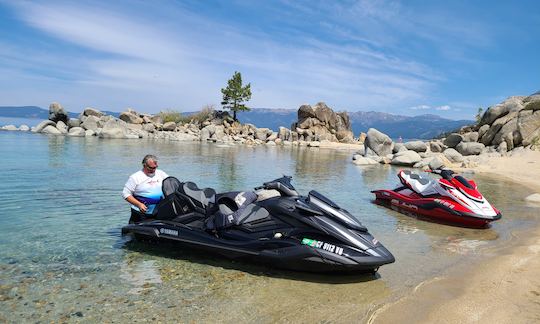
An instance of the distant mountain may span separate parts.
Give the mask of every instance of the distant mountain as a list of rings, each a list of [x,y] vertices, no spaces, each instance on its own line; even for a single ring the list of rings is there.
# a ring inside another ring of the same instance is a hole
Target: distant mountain
[[[474,124],[473,120],[454,120],[446,119],[436,115],[427,114],[412,117],[381,112],[360,112],[349,112],[353,132],[357,137],[360,132],[365,132],[372,127],[377,129],[393,138],[401,137],[405,139],[426,139],[433,138],[444,132],[451,131],[465,125]],[[236,115],[242,123],[250,123],[260,127],[266,127],[277,131],[280,125],[290,129],[292,123],[297,120],[297,109],[283,109],[255,108],[248,112],[241,112]],[[22,107],[0,107],[0,117],[12,117],[46,119],[48,118],[48,109],[44,109],[36,106],[26,106]],[[101,111],[106,114],[118,117],[120,113],[107,111]],[[79,113],[68,112],[69,118],[77,118]],[[194,112],[183,113],[189,115]]]
[[[48,110],[35,106],[27,106],[13,107],[5,106],[0,108],[0,116],[3,117],[23,118],[34,119],[48,119]]]
[[[430,114],[419,115],[411,117],[412,116],[395,115],[387,113],[369,111],[371,112],[350,112],[349,115],[351,121],[353,132],[356,136],[360,132],[366,132],[370,127],[375,128],[393,138],[397,138],[401,136],[402,138],[411,139],[415,138],[420,139],[428,139],[436,137],[442,133],[454,130],[466,125],[474,124],[474,120],[454,120],[446,119],[436,115]]]
[[[276,131],[282,126],[290,129],[292,123],[297,120],[297,109],[281,109],[259,108],[255,108],[248,112],[241,112],[237,113],[237,117],[241,123],[250,123],[255,125],[258,127],[263,127],[272,129]]]
[[[433,138],[444,132],[451,131],[475,122],[471,120],[454,120],[446,119],[436,115],[428,114],[411,117],[411,116],[396,115],[382,112],[376,112],[372,111],[366,112],[360,111],[358,112],[348,112],[351,121],[351,125],[354,135],[358,136],[360,132],[366,132],[370,128],[375,128],[393,138],[401,137],[405,139],[428,139]],[[297,109],[279,109],[255,108],[248,112],[241,112],[236,115],[242,123],[251,123],[259,127],[265,127],[277,130],[280,125],[289,128],[292,123],[297,120]]]
[[[50,110],[35,106],[0,106],[0,117],[26,118],[31,119],[48,119]],[[118,117],[120,113],[116,112],[106,111],[102,110],[104,114],[110,115]],[[73,112],[67,112],[70,118],[78,118],[80,112],[77,113]]]

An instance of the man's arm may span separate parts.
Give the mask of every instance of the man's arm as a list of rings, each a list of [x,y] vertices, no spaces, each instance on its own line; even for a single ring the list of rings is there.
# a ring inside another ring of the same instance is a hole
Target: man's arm
[[[135,206],[138,207],[141,212],[145,213],[147,210],[147,206],[143,203],[136,199],[133,195],[129,195],[129,196],[125,198],[126,201]]]
[[[133,177],[129,177],[128,181],[126,183],[122,192],[123,197],[126,201],[135,206],[138,207],[141,212],[145,213],[148,209],[146,205],[140,201],[136,199],[133,195],[133,191],[134,192],[136,187],[136,183]]]

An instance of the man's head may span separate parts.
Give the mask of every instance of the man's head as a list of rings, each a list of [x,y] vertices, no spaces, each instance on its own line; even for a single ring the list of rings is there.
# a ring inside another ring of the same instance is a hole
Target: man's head
[[[149,154],[144,157],[142,162],[143,166],[143,171],[146,175],[151,176],[153,176],[158,166],[158,160],[156,156],[152,155]]]

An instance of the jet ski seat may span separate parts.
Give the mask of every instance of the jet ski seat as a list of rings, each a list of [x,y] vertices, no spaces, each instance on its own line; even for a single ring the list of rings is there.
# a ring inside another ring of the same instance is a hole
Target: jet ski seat
[[[210,205],[215,203],[215,199],[216,191],[211,188],[206,188],[200,189],[195,183],[191,182],[185,182],[177,189],[182,193],[191,198],[194,204],[201,209],[206,210]]]
[[[269,212],[264,208],[253,203],[257,200],[257,195],[253,192],[231,192],[218,195],[220,197],[217,199],[218,211],[206,222],[207,229],[213,230],[217,229],[218,230],[251,222],[263,219],[269,216]]]
[[[420,175],[409,170],[403,170],[398,173],[398,176],[402,184],[408,187],[412,190],[421,195],[426,196],[434,194],[437,194],[435,187],[438,184],[430,178]]]

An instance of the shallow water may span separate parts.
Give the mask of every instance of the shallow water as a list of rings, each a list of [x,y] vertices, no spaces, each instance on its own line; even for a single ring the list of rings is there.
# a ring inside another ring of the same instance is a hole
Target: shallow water
[[[424,222],[374,204],[370,190],[395,186],[397,169],[387,166],[357,167],[350,162],[351,152],[313,148],[232,146],[200,143],[158,142],[142,140],[102,140],[95,138],[71,138],[12,132],[0,132],[0,145],[3,155],[3,176],[0,184],[0,321],[21,322],[46,320],[91,321],[161,320],[165,321],[258,322],[292,321],[313,322],[356,322],[364,320],[369,312],[384,303],[406,294],[419,284],[441,274],[457,264],[494,253],[520,230],[537,224],[537,211],[523,204],[523,199],[530,191],[515,184],[471,174],[487,198],[503,212],[504,218],[486,230],[466,229]],[[129,219],[129,206],[121,199],[121,190],[128,176],[140,167],[140,161],[147,152],[160,157],[160,168],[182,180],[192,180],[202,187],[212,187],[219,191],[252,188],[284,174],[293,175],[293,183],[301,194],[316,189],[353,213],[396,256],[396,263],[382,267],[377,276],[323,276],[287,272],[241,263],[170,246],[132,242],[120,236],[120,229]]]

